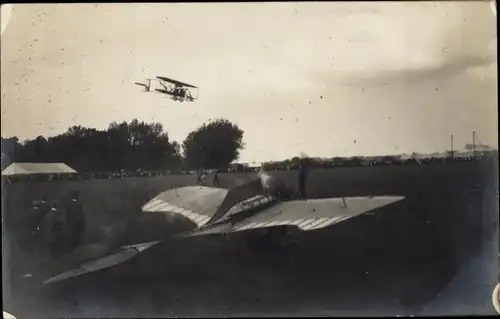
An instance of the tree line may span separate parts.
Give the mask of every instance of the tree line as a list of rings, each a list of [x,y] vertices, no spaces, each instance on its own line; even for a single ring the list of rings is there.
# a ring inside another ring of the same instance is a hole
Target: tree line
[[[47,162],[63,162],[79,172],[90,172],[135,171],[141,169],[147,171],[188,170],[203,168],[208,169],[225,169],[234,161],[238,159],[241,151],[245,146],[243,139],[244,131],[230,121],[221,118],[205,123],[190,133],[181,144],[176,141],[171,140],[160,123],[148,123],[134,119],[130,122],[112,123],[104,130],[75,126],[69,127],[65,133],[46,138],[42,136],[21,142],[17,137],[1,138],[1,162],[2,170],[14,162],[42,163]],[[309,166],[315,168],[328,168],[342,166],[394,165],[443,161],[443,159],[402,160],[397,156],[377,156],[375,157],[357,157],[347,158],[337,157],[326,160],[308,158]],[[301,160],[298,156],[287,160],[265,163],[267,170],[284,170],[297,168]],[[247,170],[242,167],[238,170]]]
[[[2,170],[13,162],[23,162],[38,163],[61,162],[66,164],[80,172],[100,172],[126,170],[159,170],[182,169],[215,168],[225,168],[233,161],[238,159],[240,152],[244,147],[243,136],[244,132],[236,125],[222,118],[204,124],[189,134],[181,144],[170,139],[162,124],[153,122],[148,123],[134,119],[129,123],[125,121],[121,123],[113,122],[104,130],[75,126],[70,127],[65,133],[46,138],[42,136],[21,142],[17,137],[1,138],[2,159]]]

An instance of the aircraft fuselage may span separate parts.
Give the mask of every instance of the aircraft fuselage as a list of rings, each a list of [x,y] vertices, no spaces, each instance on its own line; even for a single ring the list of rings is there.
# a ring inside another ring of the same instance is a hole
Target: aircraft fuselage
[[[246,200],[240,202],[234,206],[226,213],[224,217],[214,223],[215,224],[228,223],[226,222],[234,223],[248,218],[257,214],[263,210],[277,203],[279,200],[260,195],[258,195],[253,197]]]

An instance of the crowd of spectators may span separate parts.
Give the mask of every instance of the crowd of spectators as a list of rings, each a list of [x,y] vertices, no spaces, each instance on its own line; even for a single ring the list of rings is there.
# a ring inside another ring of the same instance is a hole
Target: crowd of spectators
[[[19,181],[46,181],[69,180],[104,179],[117,179],[135,177],[149,177],[175,175],[198,174],[198,170],[148,170],[136,169],[138,170],[126,170],[103,172],[84,172],[65,174],[29,174],[10,176],[5,177],[7,183]],[[390,165],[394,166],[413,165],[422,165],[436,163],[440,163],[444,164],[452,162],[460,162],[486,159],[482,157],[431,158],[417,159],[397,159],[386,157],[376,160],[358,157],[354,157],[347,159],[342,158],[322,161],[314,160],[310,160],[310,168],[317,168],[353,167],[366,166],[383,166]],[[289,161],[267,163],[264,164],[265,169],[269,171],[279,171],[294,170],[298,169],[298,165],[295,165]],[[236,170],[230,168],[216,169],[214,170],[220,173],[225,172],[255,172],[260,168],[250,167],[242,167],[242,169]],[[205,170],[206,173],[211,170]]]
[[[179,170],[177,171],[157,171],[135,170],[123,170],[119,171],[99,172],[82,172],[76,173],[54,174],[27,174],[10,176],[6,176],[7,182],[22,181],[46,181],[69,180],[103,179],[116,179],[134,177],[145,177],[164,176],[173,174],[177,175],[182,174],[188,174],[189,172]]]

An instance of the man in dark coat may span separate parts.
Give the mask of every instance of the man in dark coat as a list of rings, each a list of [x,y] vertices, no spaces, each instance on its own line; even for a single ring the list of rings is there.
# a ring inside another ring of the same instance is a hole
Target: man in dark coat
[[[45,247],[44,244],[44,234],[47,230],[44,227],[44,220],[46,215],[51,211],[51,207],[47,200],[46,195],[42,195],[42,199],[33,203],[33,213],[29,221],[29,226],[30,236],[29,240],[38,253],[42,253]]]
[[[301,161],[299,170],[298,175],[298,195],[303,198],[306,197],[306,183],[308,172],[308,167],[306,159],[302,159]]]
[[[199,169],[197,172],[197,185],[204,185],[205,173],[203,169]]]
[[[218,169],[214,169],[214,171],[213,169],[214,175],[212,183],[212,186],[219,187],[220,185],[220,183],[218,177]]]
[[[41,229],[45,215],[51,210],[50,204],[48,203],[46,195],[42,195],[41,200],[37,201],[33,203],[33,214],[30,225],[31,230],[33,235],[40,233],[42,229]]]
[[[65,251],[67,239],[66,228],[66,219],[64,214],[57,209],[57,205],[54,201],[51,206],[51,210],[45,215],[44,222],[44,229],[46,229],[46,232],[50,255],[53,257],[60,255]]]
[[[85,217],[83,211],[82,206],[79,200],[78,192],[74,191],[72,195],[72,200],[68,205],[66,211],[67,228],[69,237],[69,245],[71,250],[75,248],[80,245],[82,232],[84,231],[85,227]]]

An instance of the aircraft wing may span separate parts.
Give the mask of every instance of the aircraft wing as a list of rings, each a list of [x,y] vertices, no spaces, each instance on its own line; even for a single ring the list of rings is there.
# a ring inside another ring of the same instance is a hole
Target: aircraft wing
[[[166,77],[158,76],[157,78],[161,80],[175,84],[181,85],[187,87],[193,88],[197,88],[198,87],[188,84],[175,80]]]
[[[172,93],[168,91],[163,89],[159,89],[155,88],[155,92],[156,91],[166,94],[173,95]]]
[[[379,197],[355,197],[301,200],[294,200],[276,203],[256,214],[240,221],[216,225],[187,233],[184,237],[218,234],[279,226],[294,226],[304,231],[310,231],[327,227],[382,207],[403,200],[405,197],[395,196],[383,196]]]
[[[135,245],[123,246],[113,253],[108,254],[99,258],[96,258],[86,262],[75,268],[47,279],[42,283],[46,284],[53,283],[79,276],[116,266],[129,260],[136,256],[138,254],[146,250],[159,243],[161,241],[155,241],[151,242],[148,242]]]
[[[142,207],[142,212],[163,212],[180,214],[195,223],[199,227],[205,224],[217,210],[226,197],[229,190],[218,188],[199,186],[190,186],[172,189],[159,194]],[[118,247],[115,249],[108,249],[105,247],[94,253],[92,247],[81,248],[84,258],[78,258],[78,262],[79,266],[68,271],[63,272],[44,281],[44,284],[52,283],[60,281],[116,266],[133,258],[138,254],[151,247],[159,243],[161,241],[154,241],[128,246]],[[76,264],[72,260],[71,264]],[[75,258],[69,258],[70,261]]]
[[[224,200],[229,191],[226,189],[202,186],[188,186],[169,190],[159,194],[142,207],[142,212],[161,212],[178,214],[183,216],[191,221],[200,227],[206,224],[217,211]]]
[[[227,211],[236,203],[241,200],[251,197],[260,190],[257,186],[257,182],[253,181],[252,182],[236,187],[230,190],[219,188],[200,186],[189,186],[172,189],[159,194],[142,207],[142,212],[159,212],[172,213],[181,215],[195,223],[200,227],[206,224],[214,217],[222,216]],[[85,261],[77,267],[54,276],[44,281],[44,285],[60,281],[116,266],[133,258],[139,253],[159,243],[161,241],[154,241],[128,246],[119,247],[118,249],[110,250],[106,248],[100,249],[97,253],[93,252],[90,254],[91,249],[83,250],[82,254],[86,256]],[[84,253],[88,250],[89,254]]]

